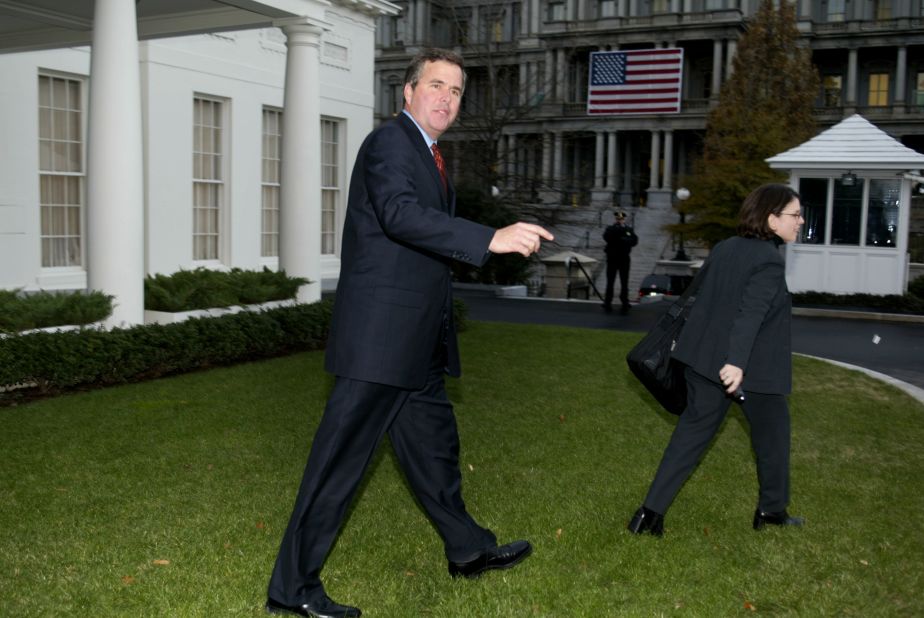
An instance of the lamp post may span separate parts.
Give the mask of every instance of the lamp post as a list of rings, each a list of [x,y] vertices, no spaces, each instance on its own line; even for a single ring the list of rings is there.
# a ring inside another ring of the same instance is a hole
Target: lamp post
[[[689,261],[689,258],[685,252],[683,241],[683,233],[682,231],[678,233],[678,249],[673,259],[676,261]],[[681,187],[676,190],[675,195],[676,199],[680,201],[681,204],[689,198],[691,194],[689,190],[685,187]],[[685,214],[681,209],[680,214],[680,223],[685,224]]]

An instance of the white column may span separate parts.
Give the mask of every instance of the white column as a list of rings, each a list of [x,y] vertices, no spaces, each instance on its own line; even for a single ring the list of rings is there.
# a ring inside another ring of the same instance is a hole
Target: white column
[[[416,8],[414,0],[409,0],[407,4],[405,23],[405,38],[404,42],[405,46],[416,45],[415,34],[416,30],[415,26],[416,18]]]
[[[139,62],[135,3],[122,0],[96,0],[94,9],[88,125],[86,234],[88,287],[114,296],[112,315],[106,321],[106,327],[129,326],[144,323],[144,254],[145,240],[144,217],[142,123]]]
[[[553,160],[553,181],[560,182],[563,178],[563,137],[561,133],[554,133]]]
[[[611,189],[616,189],[617,185],[617,175],[619,167],[618,163],[617,146],[617,134],[614,130],[613,132],[608,133],[608,148],[606,180],[606,186]]]
[[[656,190],[659,186],[660,143],[660,131],[652,130],[651,133],[651,146],[650,169],[650,177],[649,190]]]
[[[662,181],[662,189],[671,190],[672,186],[673,164],[673,130],[664,130],[664,167]]]
[[[848,50],[848,64],[847,87],[847,94],[846,107],[854,107],[857,103],[857,68],[858,52],[857,48],[852,48]]]
[[[547,132],[542,135],[542,169],[543,183],[548,186],[553,183],[552,182],[553,171],[552,166],[553,138],[551,133]]]
[[[481,14],[478,6],[476,5],[471,7],[470,32],[470,42],[478,43],[490,41],[490,37],[487,32],[483,31],[481,23]]]
[[[313,302],[320,299],[321,283],[320,255],[321,217],[321,174],[319,68],[320,37],[324,29],[321,24],[302,17],[294,23],[288,22],[282,27],[287,39],[280,191],[280,232],[279,264],[289,275],[308,278],[311,283],[300,288],[297,299],[301,302]]]
[[[540,0],[530,0],[530,33],[534,35],[539,33],[541,20],[540,19]]]
[[[737,41],[733,40],[728,40],[726,46],[726,80],[731,77],[734,67],[734,59],[736,55]]]
[[[905,87],[907,67],[907,46],[900,46],[897,51],[895,88],[894,95],[894,101],[895,105],[903,107],[906,103],[906,96]]]
[[[518,65],[518,104],[521,106],[528,104],[530,99],[529,74],[529,64],[521,60]]]
[[[416,8],[415,15],[416,19],[415,28],[415,43],[417,43],[428,40],[427,33],[429,21],[429,6],[425,0],[416,0]]]
[[[714,101],[718,98],[721,86],[722,48],[722,40],[715,40],[713,44],[712,75],[710,99]]]
[[[632,149],[632,144],[631,140],[625,140],[624,166],[623,181],[623,191],[629,194],[632,190],[632,186],[631,182],[632,176],[632,160],[633,156]]]
[[[603,188],[605,179],[604,175],[605,151],[605,143],[606,133],[602,131],[598,131],[595,136],[596,140],[595,147],[595,163],[594,188],[599,189]]]
[[[561,102],[565,100],[567,89],[567,69],[564,49],[556,49],[556,83],[555,98],[556,102]]]
[[[507,137],[506,167],[507,173],[507,182],[508,186],[513,186],[516,184],[517,164],[517,150],[516,135],[512,134]]]

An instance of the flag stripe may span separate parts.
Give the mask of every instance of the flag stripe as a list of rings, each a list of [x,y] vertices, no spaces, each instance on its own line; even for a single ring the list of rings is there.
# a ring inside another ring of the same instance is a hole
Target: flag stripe
[[[683,50],[679,48],[636,50],[609,52],[593,52],[590,56],[587,114],[673,113],[680,112]]]

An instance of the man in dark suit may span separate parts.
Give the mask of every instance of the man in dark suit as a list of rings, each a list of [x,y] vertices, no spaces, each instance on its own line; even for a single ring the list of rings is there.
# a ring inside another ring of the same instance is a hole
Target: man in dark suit
[[[268,589],[267,611],[308,616],[360,616],[360,609],[336,603],[327,596],[319,574],[356,490],[380,440],[387,432],[409,485],[442,538],[450,575],[474,577],[487,570],[511,567],[529,555],[532,546],[525,540],[498,547],[495,535],[474,521],[462,500],[457,425],[444,387],[444,374],[460,375],[460,363],[452,314],[451,259],[481,265],[494,253],[519,253],[527,257],[553,236],[539,226],[522,222],[497,230],[454,216],[455,196],[436,142],[458,115],[465,77],[461,57],[447,50],[428,50],[413,58],[404,78],[405,111],[369,134],[359,151],[351,180],[341,254],[342,263],[326,357],[326,369],[337,377],[314,440],[291,518],[282,542]]]

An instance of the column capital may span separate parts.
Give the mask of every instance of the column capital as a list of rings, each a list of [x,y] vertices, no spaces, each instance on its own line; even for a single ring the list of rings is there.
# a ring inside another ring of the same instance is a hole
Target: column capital
[[[320,46],[320,36],[326,31],[333,30],[333,25],[325,21],[309,17],[301,17],[287,18],[276,20],[272,23],[281,29],[287,38],[287,45],[307,45]]]

